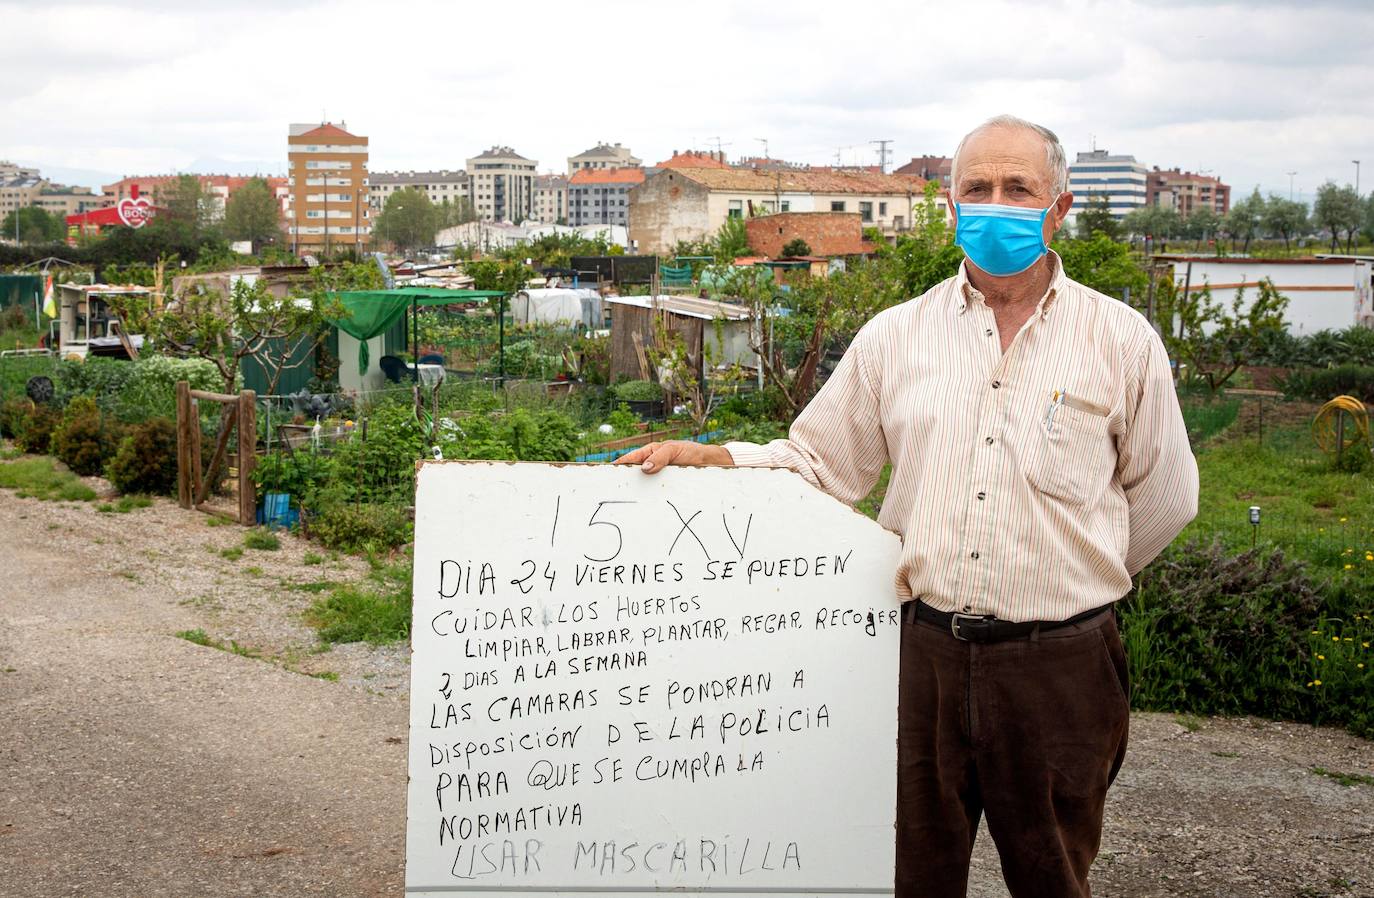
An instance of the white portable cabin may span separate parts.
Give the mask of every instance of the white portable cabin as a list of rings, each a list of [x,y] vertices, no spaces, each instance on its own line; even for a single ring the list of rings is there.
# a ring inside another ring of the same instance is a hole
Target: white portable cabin
[[[1374,307],[1371,303],[1371,263],[1374,257],[1327,256],[1287,259],[1158,255],[1156,259],[1173,263],[1175,283],[1181,289],[1187,283],[1191,293],[1208,285],[1213,299],[1229,306],[1237,290],[1242,290],[1242,306],[1246,309],[1257,295],[1260,282],[1267,279],[1290,301],[1284,316],[1289,333],[1298,336],[1325,329],[1339,330],[1355,325],[1374,327]]]

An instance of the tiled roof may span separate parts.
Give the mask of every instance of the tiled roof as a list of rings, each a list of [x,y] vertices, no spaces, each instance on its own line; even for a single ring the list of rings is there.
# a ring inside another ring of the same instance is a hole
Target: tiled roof
[[[621,153],[629,153],[628,148],[601,143],[572,157],[572,159],[579,159],[589,157],[598,157],[610,155],[617,155]]]
[[[710,189],[744,192],[818,193],[823,194],[838,193],[903,195],[909,193],[918,194],[922,192],[926,183],[924,179],[915,176],[861,172],[770,172],[736,169],[709,169],[687,168],[675,172]]]
[[[642,183],[645,178],[645,173],[643,168],[628,167],[609,169],[581,169],[575,172],[568,181],[571,186],[604,183]]]
[[[305,137],[358,137],[331,123],[325,123],[298,136]]]
[[[531,161],[517,153],[510,147],[495,146],[471,158],[477,159],[492,158],[505,158],[516,159],[524,161]]]
[[[679,153],[675,152],[671,158],[661,163],[656,167],[678,169],[695,168],[728,169],[729,165],[712,154],[707,152],[690,151]]]

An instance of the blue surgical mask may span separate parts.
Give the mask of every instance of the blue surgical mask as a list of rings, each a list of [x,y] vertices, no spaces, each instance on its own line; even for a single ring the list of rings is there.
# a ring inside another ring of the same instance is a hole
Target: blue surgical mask
[[[1043,224],[1049,210],[997,204],[974,204],[958,203],[955,241],[977,267],[990,275],[1001,277],[1016,275],[1027,270],[1049,250],[1043,239]]]

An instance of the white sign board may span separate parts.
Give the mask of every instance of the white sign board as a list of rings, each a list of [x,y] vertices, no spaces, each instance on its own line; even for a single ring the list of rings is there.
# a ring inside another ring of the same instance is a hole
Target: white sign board
[[[450,462],[421,465],[416,500],[406,889],[410,895],[629,894],[677,891],[730,895],[891,894],[893,881],[899,609],[893,587],[899,538],[783,469],[671,468],[651,478],[630,467]]]

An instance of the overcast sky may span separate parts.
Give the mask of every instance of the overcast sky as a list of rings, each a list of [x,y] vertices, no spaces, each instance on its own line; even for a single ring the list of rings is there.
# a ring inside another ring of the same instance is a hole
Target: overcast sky
[[[1219,3],[1182,0],[1001,2],[990,0],[747,3],[553,2],[312,2],[175,0],[91,3],[62,0],[0,1],[8,41],[0,60],[0,156],[91,183],[109,176],[224,167],[284,172],[288,123],[330,119],[369,137],[372,170],[461,168],[465,159],[498,142],[540,162],[540,170],[565,170],[566,158],[602,141],[625,143],[649,165],[682,148],[714,148],[718,137],[728,157],[761,154],[765,137],[772,157],[820,164],[877,162],[875,139],[890,139],[896,165],[918,154],[950,154],[961,134],[987,116],[1009,111],[1057,130],[1070,157],[1093,146],[1133,155],[1144,164],[1215,172],[1241,194],[1255,187],[1287,195],[1290,170],[1302,198],[1327,179],[1353,183],[1356,158],[1368,162],[1361,192],[1374,188],[1374,8],[1369,0]]]

